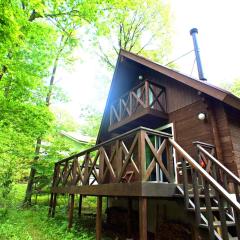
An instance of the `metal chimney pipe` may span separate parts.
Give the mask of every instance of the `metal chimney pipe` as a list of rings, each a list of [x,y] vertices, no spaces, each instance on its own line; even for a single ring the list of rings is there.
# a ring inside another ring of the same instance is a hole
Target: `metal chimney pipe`
[[[197,65],[199,78],[199,79],[203,81],[206,81],[207,80],[204,76],[201,60],[200,53],[197,40],[197,36],[198,30],[197,28],[194,28],[190,30],[190,35],[192,36],[194,48]]]

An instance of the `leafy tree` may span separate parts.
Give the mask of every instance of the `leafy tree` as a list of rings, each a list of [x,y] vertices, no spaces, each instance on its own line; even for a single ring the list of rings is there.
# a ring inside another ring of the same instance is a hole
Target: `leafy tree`
[[[240,79],[235,79],[232,84],[225,86],[225,88],[226,88],[235,95],[239,97],[240,97]]]
[[[102,116],[102,113],[92,106],[84,106],[86,107],[82,107],[80,113],[80,117],[83,121],[83,122],[80,126],[80,131],[84,134],[96,138],[99,130]]]
[[[1,10],[0,13],[0,30],[1,34],[0,49],[0,102],[2,109],[0,116],[0,126],[1,130],[0,143],[0,164],[1,166],[0,177],[3,181],[2,183],[5,187],[0,189],[4,197],[7,188],[10,190],[12,182],[18,178],[23,169],[26,169],[26,165],[29,166],[31,159],[34,155],[33,146],[34,140],[40,135],[44,135],[50,127],[53,116],[44,103],[46,92],[44,79],[49,75],[49,67],[53,62],[52,56],[55,52],[55,43],[57,39],[57,34],[52,25],[42,21],[29,22],[29,12],[34,6],[39,12],[43,5],[37,0],[33,1],[29,1],[27,5],[23,1],[15,0],[9,1],[0,1]]]
[[[111,68],[114,68],[116,56],[118,55],[120,49],[124,49],[144,56],[151,59],[162,63],[167,61],[167,57],[171,49],[171,35],[170,6],[166,1],[143,0],[125,0],[123,1],[119,1],[114,7],[110,8],[99,18],[98,23],[101,27],[97,29],[99,37],[95,39],[95,44],[98,44],[100,50],[98,53],[103,61]]]
[[[56,79],[56,73],[59,67],[64,67],[76,60],[73,56],[74,49],[82,43],[86,36],[81,34],[80,28],[91,30],[91,37],[95,36],[108,44],[110,36],[118,35],[118,38],[113,37],[114,43],[113,54],[117,53],[120,47],[136,52],[159,56],[143,42],[155,32],[153,39],[161,32],[154,31],[158,19],[153,10],[144,10],[138,6],[153,7],[160,12],[160,4],[152,1],[126,0],[122,1],[110,0],[48,0],[44,1],[38,0],[0,0],[0,102],[1,106],[0,119],[0,169],[1,189],[6,189],[2,193],[3,198],[10,191],[12,182],[17,180],[24,171],[24,176],[27,168],[32,165],[25,200],[26,204],[31,202],[32,184],[37,170],[41,173],[50,170],[47,166],[49,161],[49,166],[65,152],[71,150],[58,135],[61,128],[59,123],[55,120],[50,108],[52,101],[59,101],[59,91],[55,85]],[[100,114],[94,110],[84,111],[86,124],[82,128],[82,132],[96,137],[100,121]],[[161,16],[168,30],[168,11],[163,11],[169,9],[164,7]],[[165,35],[161,33],[161,42],[163,44]],[[104,43],[102,53],[106,54]],[[108,55],[111,62],[111,50]],[[148,22],[150,15],[152,22]],[[164,48],[168,48],[166,43]]]
[[[77,29],[87,23],[95,23],[97,15],[101,12],[101,3],[105,3],[105,1],[74,1],[69,0],[64,2],[64,4],[59,4],[54,2],[51,6],[51,4],[41,12],[37,12],[34,8],[30,17],[30,21],[40,18],[46,17],[50,19],[52,23],[56,26],[60,35],[57,45],[56,52],[53,56],[54,56],[54,60],[52,68],[51,73],[49,84],[47,87],[47,94],[45,104],[48,108],[51,104],[51,102],[54,95],[54,89],[56,74],[59,64],[64,64],[68,63],[74,48],[78,45],[79,40],[77,37]],[[39,161],[42,141],[43,136],[39,135],[36,140],[35,153],[29,176],[28,181],[24,203],[27,204],[31,203],[32,190],[34,182],[36,171],[35,165]]]

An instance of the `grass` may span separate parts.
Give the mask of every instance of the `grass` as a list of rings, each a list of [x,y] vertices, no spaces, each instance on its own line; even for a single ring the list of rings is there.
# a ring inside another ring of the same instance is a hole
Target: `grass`
[[[76,215],[74,227],[70,230],[67,229],[67,199],[61,196],[58,202],[58,206],[56,209],[56,218],[48,218],[48,196],[42,196],[38,198],[37,204],[29,208],[21,208],[21,202],[23,198],[26,186],[23,184],[17,184],[14,188],[10,195],[10,198],[7,210],[0,212],[0,240],[53,240],[58,239],[71,240],[75,239],[82,240],[90,240],[95,239],[95,217],[92,213],[94,213],[96,208],[96,203],[95,198],[91,197],[84,198],[83,202],[84,206],[82,212],[89,213],[89,214],[82,216],[79,220]],[[105,236],[102,239],[112,239],[114,238]]]

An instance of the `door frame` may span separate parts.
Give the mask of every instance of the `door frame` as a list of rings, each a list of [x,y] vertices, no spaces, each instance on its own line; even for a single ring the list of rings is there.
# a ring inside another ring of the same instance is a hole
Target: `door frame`
[[[169,123],[167,124],[162,126],[156,129],[157,131],[161,131],[165,129],[171,128],[173,139],[175,142],[175,130],[174,125],[173,123]],[[177,165],[176,154],[176,152],[174,148],[173,149],[173,153],[174,167],[175,183],[178,183]]]

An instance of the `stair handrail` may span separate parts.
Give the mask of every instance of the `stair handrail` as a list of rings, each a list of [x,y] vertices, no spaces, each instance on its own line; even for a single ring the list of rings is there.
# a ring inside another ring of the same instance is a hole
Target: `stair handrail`
[[[239,178],[232,172],[227,168],[219,161],[212,155],[201,146],[198,144],[195,146],[201,151],[213,162],[228,175],[233,180],[238,184],[240,185],[240,178]]]
[[[240,213],[240,203],[239,203],[231,197],[231,196],[216,180],[199,165],[177,142],[170,138],[168,140],[181,156],[185,158],[184,159],[188,161],[191,166],[199,173],[200,173],[203,178],[208,181],[211,185],[220,195],[224,197],[227,202],[236,210]]]

